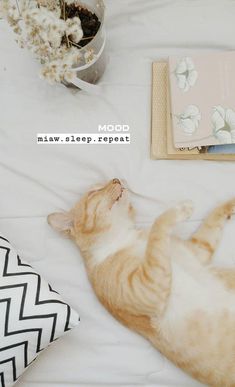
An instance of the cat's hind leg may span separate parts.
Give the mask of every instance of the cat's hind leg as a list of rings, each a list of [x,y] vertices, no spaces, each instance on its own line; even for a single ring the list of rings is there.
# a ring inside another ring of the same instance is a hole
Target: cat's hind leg
[[[210,269],[213,274],[222,281],[227,288],[235,291],[235,269],[233,268],[229,268],[211,267]]]
[[[199,259],[203,264],[207,264],[211,262],[214,253],[220,241],[222,234],[223,228],[227,219],[229,219],[235,210],[235,198],[220,205],[213,210],[203,222],[196,232],[192,236],[189,241],[186,242],[188,246],[192,249]]]

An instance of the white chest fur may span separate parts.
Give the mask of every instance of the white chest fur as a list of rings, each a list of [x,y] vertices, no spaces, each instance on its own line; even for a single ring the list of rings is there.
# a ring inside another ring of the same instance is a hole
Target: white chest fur
[[[118,227],[115,230],[115,226],[109,233],[102,237],[102,240],[98,241],[92,252],[93,260],[94,264],[101,264],[106,259],[119,251],[128,247],[132,247],[135,251],[138,256],[144,256],[147,241],[139,237],[139,231],[133,228],[127,228],[124,224],[122,228]]]

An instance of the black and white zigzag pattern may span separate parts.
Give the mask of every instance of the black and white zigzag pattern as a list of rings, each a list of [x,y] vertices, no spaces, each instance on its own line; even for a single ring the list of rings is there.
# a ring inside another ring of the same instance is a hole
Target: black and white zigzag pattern
[[[8,241],[8,240],[0,236],[0,384],[1,387],[10,387],[44,348],[67,331],[78,324],[79,318],[76,312],[71,309],[69,305],[64,302],[59,294],[53,290],[49,284],[42,279],[40,275],[35,272],[30,265],[23,263]]]

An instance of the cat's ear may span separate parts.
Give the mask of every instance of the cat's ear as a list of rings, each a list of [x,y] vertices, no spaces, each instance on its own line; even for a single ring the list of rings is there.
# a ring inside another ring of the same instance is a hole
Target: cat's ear
[[[70,235],[73,228],[73,216],[71,212],[64,212],[60,213],[54,213],[50,214],[47,218],[47,220],[50,226],[55,230],[66,235]]]

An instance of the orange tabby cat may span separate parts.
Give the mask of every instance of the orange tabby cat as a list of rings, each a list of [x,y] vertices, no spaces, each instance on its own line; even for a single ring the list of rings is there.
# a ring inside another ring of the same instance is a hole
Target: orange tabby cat
[[[235,210],[235,199],[216,208],[189,240],[185,241],[172,235],[173,228],[176,224],[189,218],[192,212],[192,206],[189,201],[168,210],[159,217],[148,231],[137,229],[134,222],[134,211],[128,199],[128,193],[118,179],[114,179],[105,186],[88,192],[69,213],[52,213],[47,219],[52,227],[70,236],[79,247],[85,262],[89,278],[100,301],[118,320],[147,338],[160,352],[177,365],[200,381],[211,386],[229,387],[235,385],[235,269],[214,268],[211,264],[212,256],[218,244],[225,221]]]

